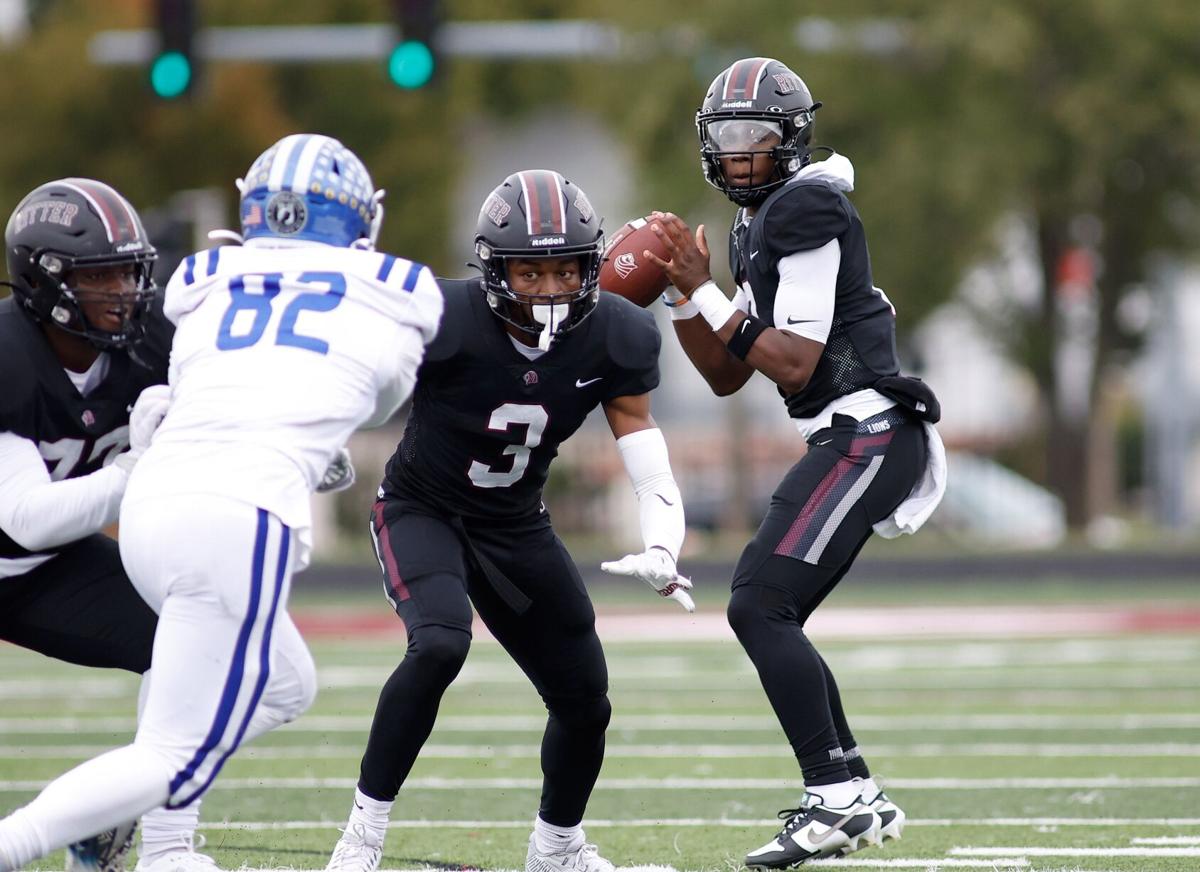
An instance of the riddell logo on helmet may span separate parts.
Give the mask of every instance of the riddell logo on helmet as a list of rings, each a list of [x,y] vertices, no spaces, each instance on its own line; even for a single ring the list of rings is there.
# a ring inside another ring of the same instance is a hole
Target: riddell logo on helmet
[[[750,108],[754,105],[752,100],[739,100],[735,101],[726,101],[722,103],[722,109]]]
[[[543,246],[562,245],[566,244],[566,239],[562,236],[548,236],[544,237],[538,237],[530,239],[529,244],[532,246]]]

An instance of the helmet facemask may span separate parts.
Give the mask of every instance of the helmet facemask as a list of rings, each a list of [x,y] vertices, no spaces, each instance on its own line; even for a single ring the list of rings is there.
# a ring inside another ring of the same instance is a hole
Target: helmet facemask
[[[533,345],[545,351],[566,332],[578,326],[594,311],[599,293],[599,273],[603,248],[602,239],[585,246],[572,246],[552,251],[504,250],[493,249],[484,239],[476,240],[476,253],[483,272],[483,283],[490,308],[503,321],[515,327],[528,337]],[[509,263],[518,260],[539,261],[573,258],[579,263],[580,288],[554,294],[528,294],[512,289],[508,272]]]
[[[34,313],[65,333],[83,338],[100,350],[127,349],[136,344],[145,334],[147,316],[155,294],[156,287],[152,277],[152,269],[158,255],[154,248],[131,255],[117,256],[98,256],[74,258],[61,252],[45,250],[30,254],[30,269],[22,278],[36,283],[39,290],[38,299],[54,301],[43,310]],[[81,287],[70,281],[70,277],[86,269],[132,266],[133,284],[132,289],[108,290]],[[120,317],[120,326],[113,331],[91,322],[84,306],[104,305]]]

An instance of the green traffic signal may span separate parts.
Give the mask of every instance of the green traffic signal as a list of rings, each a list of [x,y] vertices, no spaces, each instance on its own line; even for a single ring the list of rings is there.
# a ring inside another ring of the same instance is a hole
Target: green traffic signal
[[[175,50],[158,55],[153,62],[150,73],[151,85],[156,95],[165,99],[177,98],[186,92],[192,80],[192,66],[190,60],[182,53]]]
[[[399,43],[393,50],[388,61],[388,73],[392,81],[401,88],[410,89],[420,88],[428,83],[433,75],[435,64],[432,52],[426,43],[415,40],[409,40]]]

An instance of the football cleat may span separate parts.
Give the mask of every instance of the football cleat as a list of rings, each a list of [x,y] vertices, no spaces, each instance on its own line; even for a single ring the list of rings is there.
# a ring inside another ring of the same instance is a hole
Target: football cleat
[[[540,852],[536,845],[535,836],[531,834],[524,872],[615,872],[615,867],[611,862],[599,855],[597,848],[594,844],[584,843],[575,848],[563,852],[547,853]]]
[[[889,799],[881,789],[874,798],[863,798],[879,816],[881,823],[877,841],[881,843],[891,839],[899,840],[906,821],[906,815],[902,809]]]
[[[67,872],[125,872],[127,859],[132,846],[138,821],[132,821],[75,843],[68,847],[65,867]]]
[[[834,808],[827,806],[819,795],[809,792],[804,797],[799,808],[782,810],[778,816],[786,820],[784,827],[769,843],[745,856],[744,865],[752,869],[787,869],[804,863],[808,860],[842,855],[859,849],[865,843],[875,843],[880,825],[879,815],[860,798],[846,807]]]
[[[383,850],[383,836],[361,823],[353,823],[342,831],[343,835],[339,840],[326,867],[326,872],[375,872],[381,861]]]
[[[220,872],[215,860],[210,856],[197,852],[193,837],[183,835],[179,849],[162,854],[149,863],[141,856],[133,872]],[[204,836],[200,835],[194,837],[200,841],[198,847],[204,846]]]

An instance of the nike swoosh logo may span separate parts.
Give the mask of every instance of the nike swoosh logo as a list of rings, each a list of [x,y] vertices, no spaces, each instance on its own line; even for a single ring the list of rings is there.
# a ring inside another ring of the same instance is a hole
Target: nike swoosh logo
[[[602,380],[603,377],[597,377],[592,379],[585,381],[577,379],[574,385],[578,388],[582,388],[586,386]]]
[[[750,253],[750,258],[752,259],[758,255],[759,251],[760,250],[755,250]]]
[[[832,833],[839,831],[844,824],[861,812],[855,807],[849,812],[833,824],[823,833],[819,835],[815,833],[810,833],[810,842],[815,846],[819,846],[825,842]]]
[[[658,498],[662,500],[667,506],[674,506],[674,503],[666,499],[666,497],[661,494],[655,494]]]
[[[805,323],[815,323],[820,319],[794,319],[789,316],[787,318],[787,324],[790,325]]]

